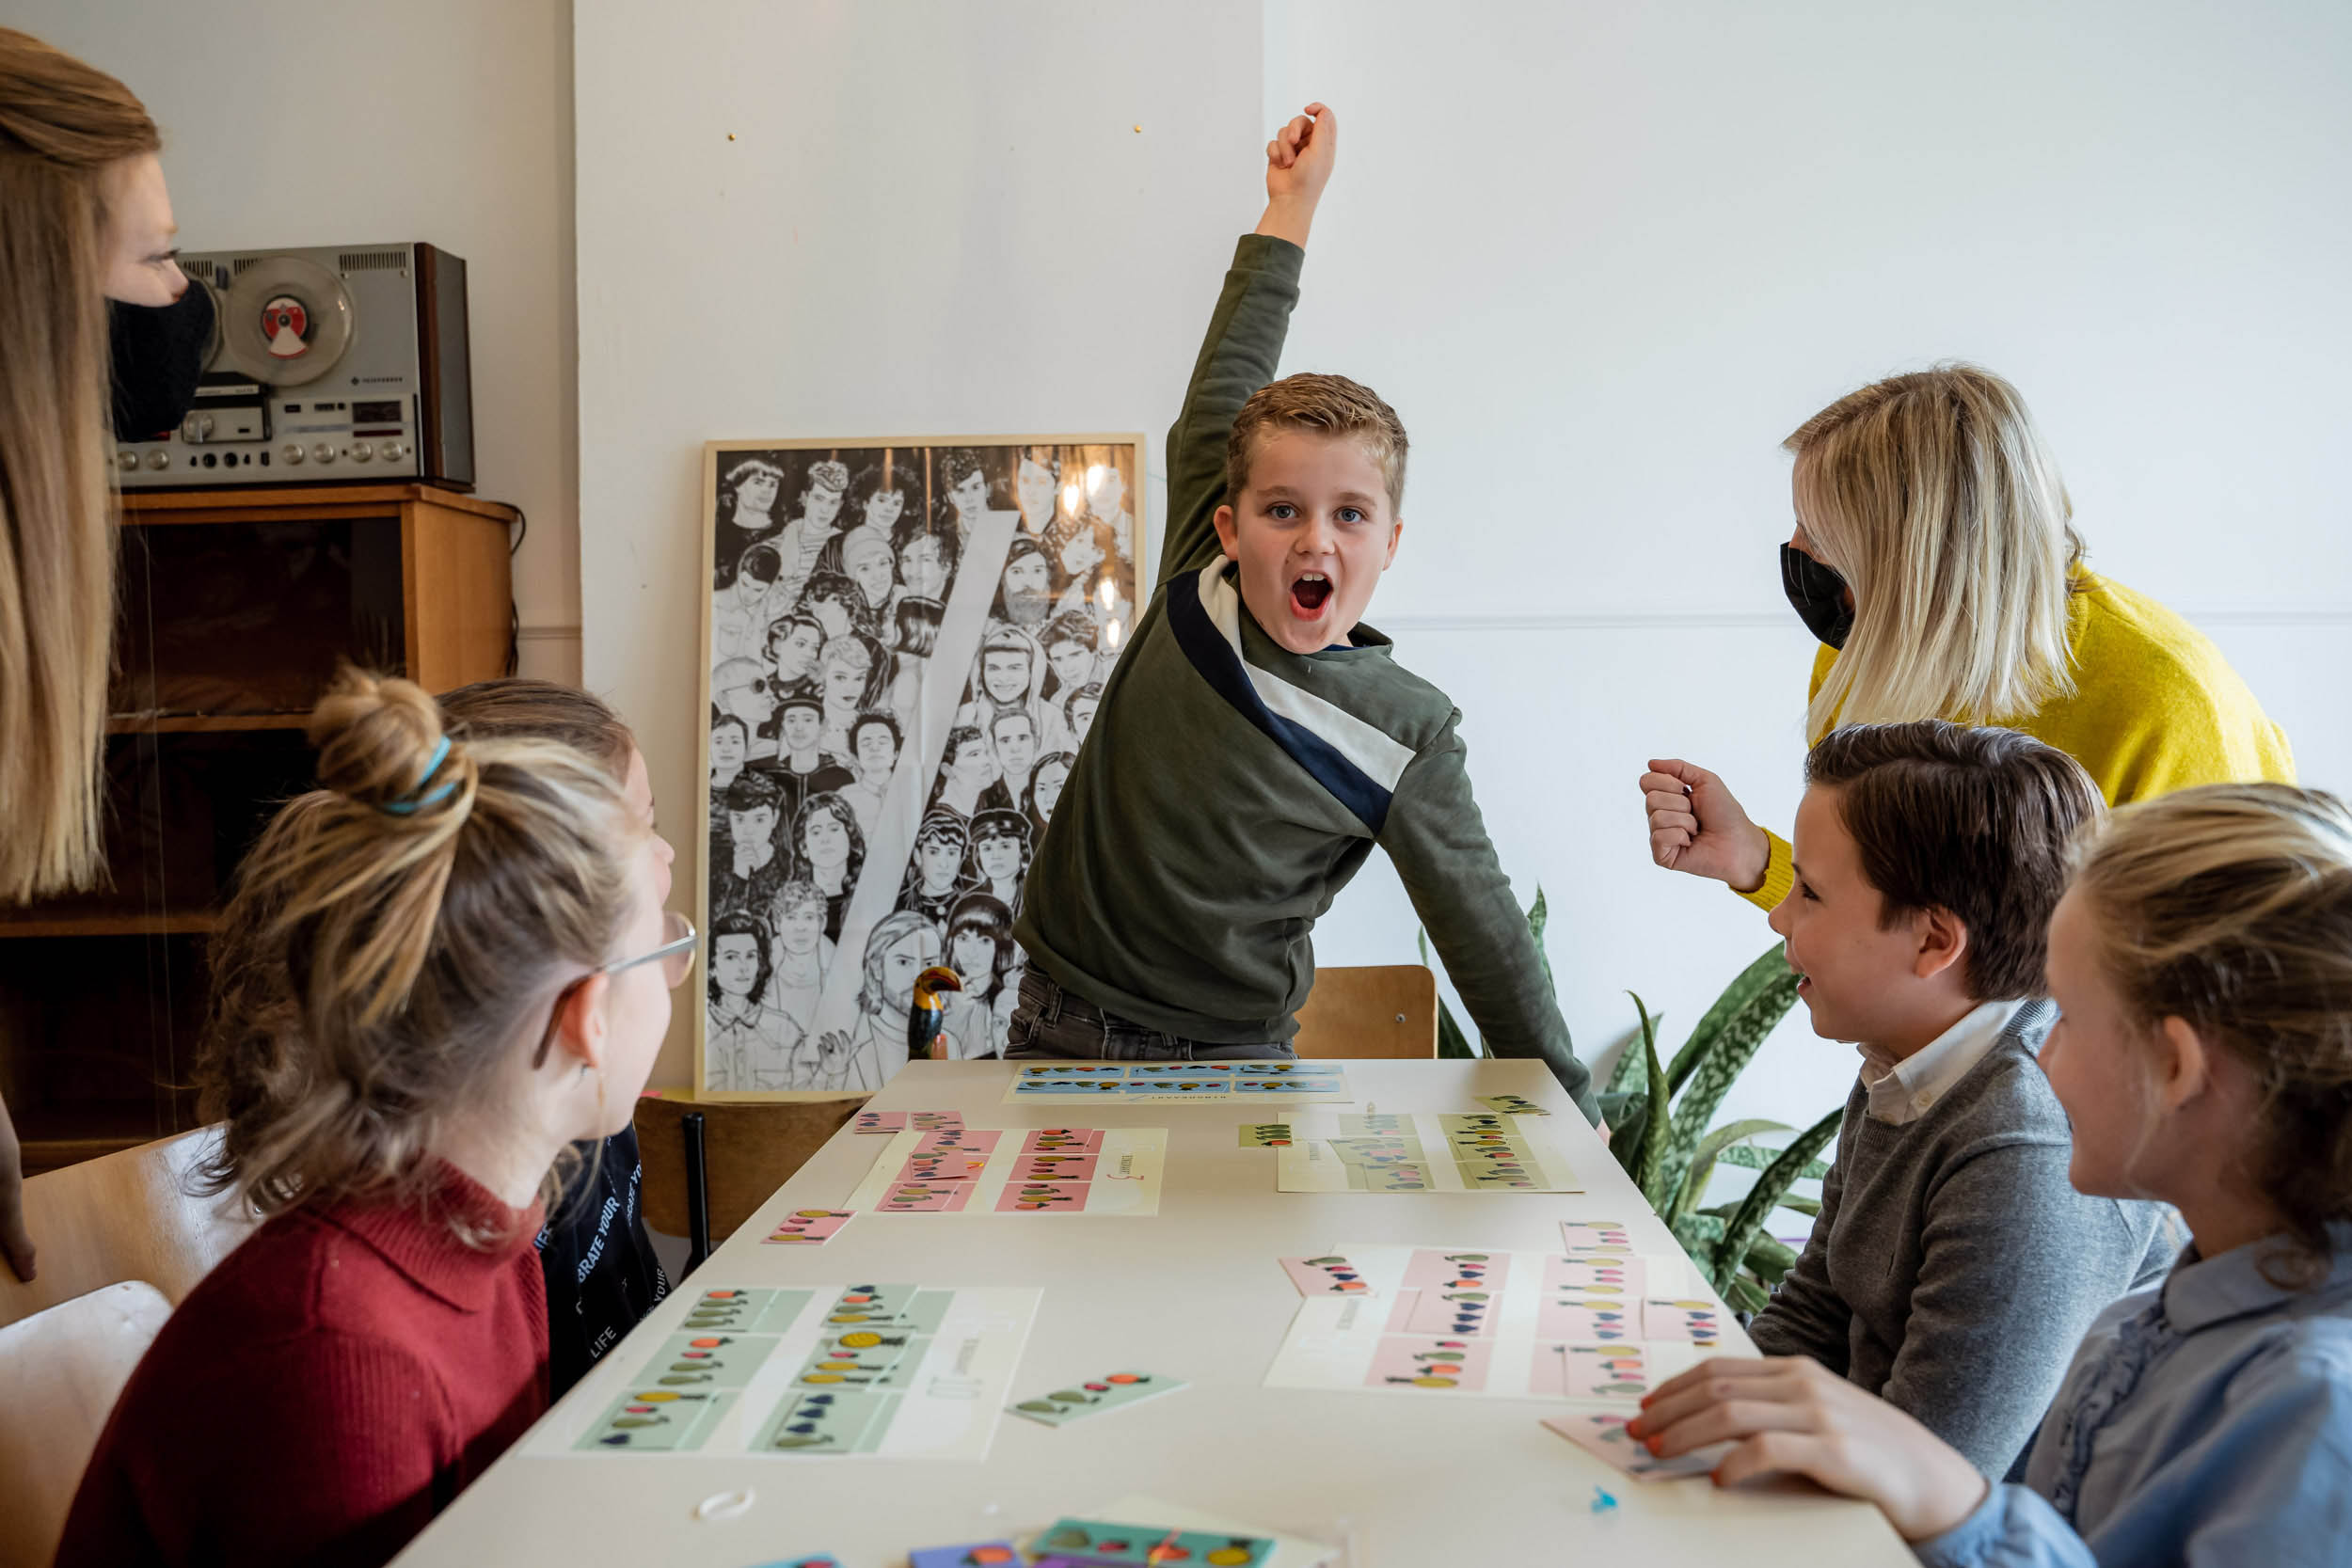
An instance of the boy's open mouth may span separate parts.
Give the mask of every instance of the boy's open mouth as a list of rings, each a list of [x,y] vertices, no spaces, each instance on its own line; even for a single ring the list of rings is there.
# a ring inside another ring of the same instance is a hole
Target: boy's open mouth
[[[1332,583],[1321,574],[1309,572],[1294,579],[1291,585],[1291,595],[1295,612],[1307,618],[1314,618],[1320,615],[1332,592]]]

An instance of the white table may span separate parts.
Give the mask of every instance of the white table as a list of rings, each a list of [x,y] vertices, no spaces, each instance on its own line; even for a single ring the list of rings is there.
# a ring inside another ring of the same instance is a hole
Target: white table
[[[1294,1195],[1275,1191],[1275,1151],[1237,1147],[1237,1124],[1281,1117],[1272,1106],[1003,1103],[1010,1068],[1000,1062],[913,1063],[874,1098],[874,1109],[957,1109],[971,1127],[1151,1126],[1169,1129],[1168,1175],[1157,1218],[865,1213],[818,1248],[762,1244],[786,1209],[839,1206],[889,1139],[842,1131],[558,1406],[607,1405],[681,1318],[697,1287],[862,1280],[1041,1287],[1044,1294],[1015,1379],[1016,1396],[1129,1365],[1188,1379],[1189,1389],[1058,1431],[1004,1416],[986,1464],[841,1458],[507,1454],[411,1545],[400,1563],[570,1567],[615,1561],[740,1568],[803,1552],[834,1551],[848,1568],[900,1568],[907,1548],[1017,1535],[1136,1492],[1255,1525],[1351,1544],[1346,1568],[1572,1563],[1604,1552],[1619,1563],[1897,1564],[1915,1560],[1876,1510],[1792,1483],[1724,1493],[1703,1481],[1643,1483],[1624,1477],[1538,1425],[1541,1418],[1579,1407],[1551,1402],[1268,1389],[1260,1384],[1300,1299],[1277,1261],[1348,1241],[1554,1251],[1562,1218],[1615,1218],[1631,1225],[1639,1252],[1674,1255],[1679,1250],[1541,1064],[1525,1061],[1348,1062],[1353,1111],[1477,1111],[1474,1096],[1516,1092],[1555,1110],[1546,1127],[1589,1189],[1584,1195]],[[757,1493],[747,1513],[717,1524],[691,1516],[703,1498],[746,1486]],[[1591,1512],[1596,1484],[1618,1497],[1613,1512]]]

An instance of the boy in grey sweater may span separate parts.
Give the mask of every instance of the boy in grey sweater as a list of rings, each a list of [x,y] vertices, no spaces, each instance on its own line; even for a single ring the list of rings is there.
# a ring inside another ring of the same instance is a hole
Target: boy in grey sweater
[[[1808,1356],[1915,1417],[1997,1482],[2026,1449],[2088,1324],[2112,1300],[2164,1273],[2178,1246],[2166,1211],[2151,1204],[2081,1196],[2069,1182],[2070,1125],[2034,1058],[2056,1020],[2042,980],[2047,921],[2064,887],[2073,837],[2101,808],[2095,786],[2074,759],[2021,733],[1932,721],[1840,728],[1812,749],[1794,838],[1797,882],[1772,914],[1819,1036],[1854,1042],[1863,1058],[1814,1229],[1795,1266],[1749,1331],[1766,1354]]]

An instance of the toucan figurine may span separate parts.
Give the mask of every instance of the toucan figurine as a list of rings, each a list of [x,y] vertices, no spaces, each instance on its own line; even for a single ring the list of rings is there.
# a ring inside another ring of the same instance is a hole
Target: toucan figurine
[[[914,979],[906,1032],[909,1060],[943,1059],[946,1053],[944,1048],[946,1009],[946,992],[961,992],[963,984],[956,971],[941,965],[926,969]]]

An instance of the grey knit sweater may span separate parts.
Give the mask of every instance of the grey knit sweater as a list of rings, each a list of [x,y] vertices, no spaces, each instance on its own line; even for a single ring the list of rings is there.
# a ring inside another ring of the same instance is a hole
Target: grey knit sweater
[[[1796,1265],[1749,1331],[1766,1354],[1805,1354],[1917,1418],[1997,1482],[2027,1448],[2090,1321],[2118,1296],[2162,1275],[2181,1245],[2168,1210],[2153,1204],[2082,1196],[2069,1184],[2070,1125],[2034,1058],[2056,1016],[2048,1002],[2023,1006],[1993,1048],[1920,1118],[1899,1127],[1869,1118],[1867,1089],[1858,1083],[1849,1099],[1820,1213]]]

